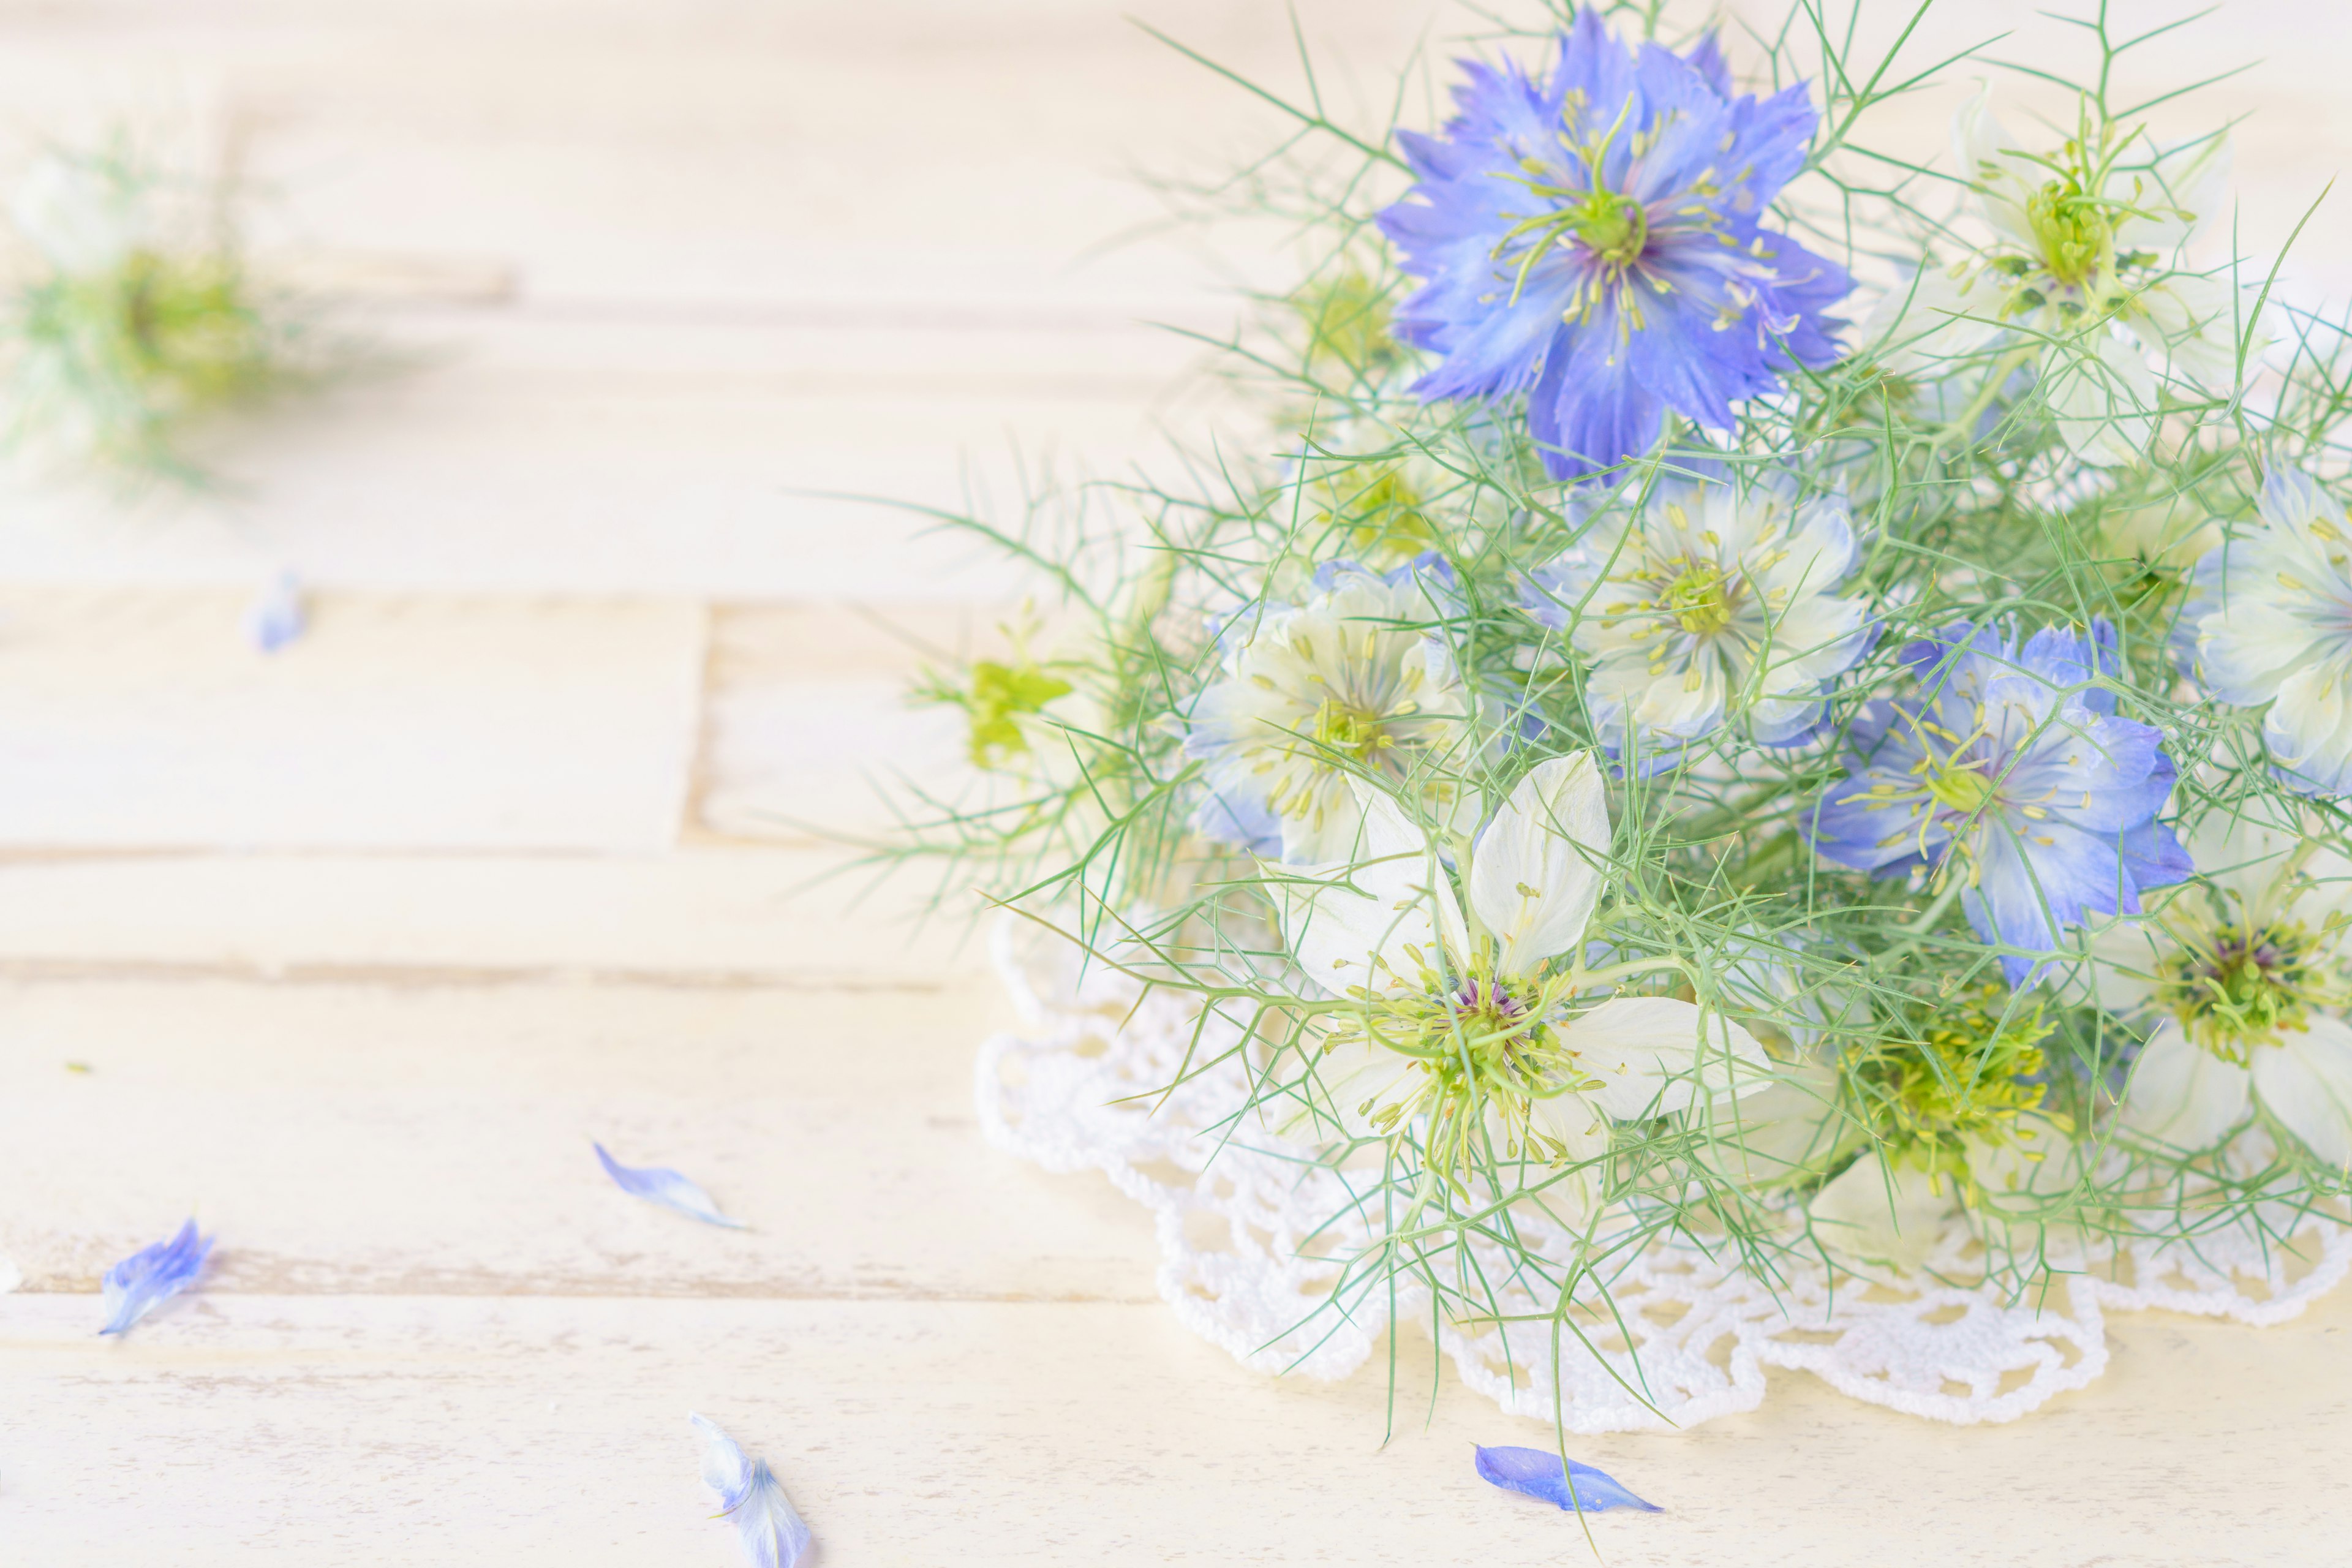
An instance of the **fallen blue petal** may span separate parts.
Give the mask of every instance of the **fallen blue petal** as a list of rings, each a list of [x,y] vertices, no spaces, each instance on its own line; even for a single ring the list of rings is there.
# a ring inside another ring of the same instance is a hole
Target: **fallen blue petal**
[[[677,1171],[660,1167],[634,1168],[618,1163],[600,1143],[594,1143],[594,1152],[607,1173],[625,1192],[709,1224],[744,1229],[743,1223],[726,1216],[700,1186]]]
[[[1555,1504],[1564,1510],[1577,1509],[1589,1513],[1623,1506],[1654,1512],[1664,1510],[1636,1497],[1612,1478],[1598,1469],[1570,1460],[1564,1471],[1561,1457],[1552,1451],[1517,1447],[1478,1447],[1475,1462],[1478,1474],[1492,1484]],[[1570,1496],[1570,1479],[1573,1479],[1574,1497]]]
[[[793,1568],[811,1544],[812,1535],[764,1460],[752,1461],[725,1431],[699,1414],[689,1414],[690,1422],[705,1441],[701,1475],[720,1503],[720,1517],[731,1518],[747,1557],[758,1568]]]
[[[199,1276],[215,1238],[199,1237],[194,1220],[191,1218],[173,1239],[150,1246],[114,1265],[102,1279],[102,1291],[108,1317],[100,1334],[122,1333],[161,1302],[182,1291]]]
[[[299,638],[307,628],[307,614],[299,582],[291,573],[284,573],[247,608],[244,627],[248,640],[260,653],[274,653]]]

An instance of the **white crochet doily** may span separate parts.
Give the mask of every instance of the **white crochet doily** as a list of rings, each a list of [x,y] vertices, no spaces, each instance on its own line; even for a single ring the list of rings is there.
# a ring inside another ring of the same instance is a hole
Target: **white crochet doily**
[[[2294,1317],[2352,1268],[2352,1227],[2310,1219],[2288,1249],[2231,1231],[2200,1237],[2194,1251],[2142,1241],[2092,1272],[2062,1274],[2038,1306],[2007,1304],[1993,1291],[1908,1279],[1870,1283],[1787,1265],[1772,1289],[1687,1242],[1654,1241],[1611,1285],[1625,1332],[1555,1356],[1544,1303],[1527,1296],[1505,1307],[1537,1318],[1470,1331],[1444,1325],[1439,1342],[1465,1381],[1510,1412],[1584,1434],[1688,1426],[1759,1405],[1768,1366],[1808,1370],[1853,1398],[1958,1425],[2011,1420],[2097,1377],[2105,1367],[2105,1311],[2159,1308],[2266,1325]],[[1349,1228],[1347,1178],[1260,1133],[1219,1138],[1247,1091],[1238,1056],[1163,1095],[1192,1045],[1194,1063],[1220,1055],[1236,1036],[1213,1018],[1197,1040],[1198,1011],[1166,991],[1137,1001],[1137,985],[1097,965],[1081,978],[1066,950],[1027,952],[1007,927],[998,934],[998,965],[1025,1019],[1024,1035],[992,1037],[981,1049],[975,1078],[980,1121],[992,1143],[1057,1173],[1096,1168],[1154,1215],[1161,1258],[1158,1288],[1182,1321],[1253,1368],[1333,1380],[1354,1372],[1372,1352],[1391,1317],[1428,1325],[1426,1288],[1374,1292],[1342,1314],[1328,1310],[1340,1258],[1370,1236],[1360,1222]],[[1969,1239],[1956,1223],[1928,1268],[1949,1276]]]

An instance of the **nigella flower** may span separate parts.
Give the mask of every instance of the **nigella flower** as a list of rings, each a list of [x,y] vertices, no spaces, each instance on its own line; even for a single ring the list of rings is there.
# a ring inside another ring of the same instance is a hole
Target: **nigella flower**
[[[1492,1484],[1581,1512],[1594,1512],[1622,1507],[1648,1511],[1664,1511],[1636,1496],[1602,1471],[1572,1460],[1563,1463],[1560,1455],[1549,1451],[1518,1447],[1476,1447],[1475,1466],[1479,1476]]]
[[[2244,1121],[2256,1102],[2321,1159],[2338,1167],[2352,1162],[2352,1028],[2339,1014],[2352,1000],[2346,960],[2352,959],[2352,863],[2310,841],[2299,827],[2215,811],[2189,837],[2200,876],[2142,920],[2116,922],[2095,934],[2091,948],[2100,1004],[2126,1016],[2153,1017],[2157,1025],[2135,1063],[2120,1112],[2125,1124],[2158,1142],[2191,1152],[2209,1148]]]
[[[1712,429],[1732,426],[1732,402],[1772,392],[1790,368],[1828,363],[1838,353],[1823,311],[1852,289],[1844,270],[1759,223],[1781,186],[1802,168],[1816,117],[1801,82],[1767,99],[1733,95],[1727,64],[1712,37],[1683,58],[1652,43],[1627,49],[1586,6],[1565,36],[1550,79],[1540,82],[1516,67],[1465,63],[1458,114],[1440,138],[1401,132],[1400,142],[1419,184],[1378,218],[1409,273],[1427,280],[1399,310],[1398,336],[1444,357],[1413,388],[1424,400],[1527,395],[1530,427],[1556,477],[1581,478],[1651,448],[1669,408]]]
[[[734,1522],[746,1558],[758,1568],[794,1568],[811,1545],[812,1532],[793,1506],[765,1459],[753,1461],[724,1430],[699,1414],[689,1414],[690,1422],[705,1441],[701,1477],[720,1503],[720,1514]]]
[[[677,1170],[662,1167],[629,1167],[617,1163],[600,1143],[591,1143],[599,1161],[612,1180],[626,1193],[706,1223],[731,1228],[745,1228],[743,1223],[726,1216],[706,1191]]]
[[[1904,650],[1903,662],[1918,690],[1910,699],[1873,700],[1850,730],[1850,776],[1828,791],[1805,825],[1815,849],[1827,859],[1888,878],[1929,868],[1941,889],[1961,877],[1960,902],[1979,938],[2016,950],[2000,960],[2011,985],[2025,984],[2064,931],[2090,913],[2138,912],[2141,890],[2180,881],[2192,867],[2173,832],[2157,822],[2177,775],[2156,729],[2116,715],[2115,696],[2088,683],[2113,664],[2113,630],[2102,620],[2089,635],[2047,628],[2018,647],[2013,635],[1961,622]]]
[[[2231,162],[2228,140],[2218,135],[2165,150],[2087,114],[2081,132],[2054,150],[2028,149],[2011,137],[1993,114],[1989,89],[1962,109],[1953,129],[1958,158],[1993,237],[1990,247],[1948,270],[1931,267],[1875,305],[1863,330],[1898,377],[1930,382],[1948,399],[1958,361],[1992,350],[2040,361],[2051,409],[2078,456],[2095,463],[2132,462],[2150,437],[2160,388],[2167,378],[2204,389],[2227,388],[2234,379],[2247,312],[2227,279],[2180,270],[2173,265],[2182,249],[2210,225],[2225,203]],[[2063,355],[2045,352],[2054,342],[2071,345]]]
[[[1857,552],[1846,504],[1833,496],[1799,504],[1790,487],[1670,481],[1658,487],[1633,511],[1609,511],[1553,563],[1532,573],[1528,605],[1538,623],[1568,632],[1575,648],[1593,664],[1587,691],[1593,723],[1613,748],[1658,758],[1738,717],[1754,741],[1768,745],[1799,742],[1818,722],[1827,685],[1864,658],[1873,637],[1867,604],[1833,594],[1855,564]]]
[[[2268,704],[2263,731],[2274,761],[2287,783],[2309,795],[2330,796],[2352,794],[2352,531],[2343,507],[2303,472],[2281,467],[2272,468],[2257,502],[2259,524],[2209,552],[2198,563],[2195,590],[2183,617],[2192,623],[2203,680],[2224,700],[2250,708]]]
[[[1205,834],[1292,861],[1337,859],[1352,852],[1361,820],[1351,780],[1365,773],[1413,794],[1436,821],[1475,824],[1479,801],[1458,775],[1475,760],[1475,702],[1444,639],[1431,628],[1445,614],[1433,587],[1433,568],[1407,567],[1381,576],[1348,562],[1318,569],[1304,604],[1267,604],[1223,628],[1221,677],[1202,690],[1188,713],[1187,755],[1201,762],[1207,795],[1195,826]]]
[[[184,1289],[200,1275],[215,1238],[200,1237],[192,1217],[172,1239],[148,1246],[111,1267],[102,1279],[102,1297],[108,1316],[100,1334],[121,1334],[159,1304]]]
[[[1285,938],[1302,972],[1319,987],[1359,1005],[1328,1020],[1307,1102],[1292,1131],[1380,1137],[1416,1130],[1430,1166],[1451,1173],[1587,1164],[1607,1151],[1610,1121],[1672,1114],[1760,1087],[1766,1054],[1748,1031],[1688,1002],[1655,995],[1609,995],[1626,971],[1662,967],[1643,960],[1588,972],[1583,936],[1603,888],[1612,833],[1603,784],[1593,756],[1581,752],[1539,763],[1476,837],[1460,876],[1466,910],[1431,841],[1387,799],[1365,793],[1361,849],[1355,863],[1304,868],[1279,886]],[[1557,1194],[1573,1205],[1589,1197],[1581,1170]]]

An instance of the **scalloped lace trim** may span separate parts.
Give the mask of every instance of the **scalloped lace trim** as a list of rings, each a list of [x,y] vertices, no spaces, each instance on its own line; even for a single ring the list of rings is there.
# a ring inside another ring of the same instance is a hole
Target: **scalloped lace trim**
[[[1853,1398],[1956,1425],[2011,1420],[2097,1378],[2107,1363],[2104,1312],[2158,1308],[2265,1325],[2293,1318],[2352,1268],[2352,1228],[2307,1216],[2288,1249],[2235,1231],[2200,1237],[2193,1252],[2150,1237],[2075,1261],[2093,1271],[2059,1275],[2038,1306],[2006,1302],[1997,1291],[1905,1276],[1874,1281],[1788,1266],[1772,1288],[1684,1240],[1654,1239],[1612,1285],[1622,1329],[1592,1342],[1592,1353],[1553,1356],[1545,1301],[1507,1302],[1538,1319],[1469,1331],[1445,1324],[1437,1338],[1465,1381],[1505,1409],[1584,1434],[1688,1426],[1760,1405],[1768,1366],[1809,1371]],[[1349,1210],[1346,1179],[1257,1129],[1236,1134],[1230,1119],[1247,1093],[1238,1061],[1202,1073],[1165,1095],[1202,1026],[1196,1011],[1165,993],[1137,1001],[1134,984],[1098,966],[1082,979],[1067,952],[1021,952],[1009,925],[998,932],[997,965],[1025,1017],[1025,1034],[992,1037],[980,1050],[975,1085],[981,1122],[992,1143],[1057,1173],[1097,1169],[1154,1215],[1161,1259],[1158,1289],[1185,1324],[1255,1369],[1336,1380],[1369,1359],[1391,1318],[1428,1323],[1428,1290],[1407,1287],[1356,1304],[1344,1317],[1328,1310],[1338,1263],[1370,1233],[1332,1219]],[[1969,1233],[1956,1223],[1927,1266],[1941,1275],[1965,1271]],[[1233,1037],[1210,1020],[1195,1060],[1215,1056]]]

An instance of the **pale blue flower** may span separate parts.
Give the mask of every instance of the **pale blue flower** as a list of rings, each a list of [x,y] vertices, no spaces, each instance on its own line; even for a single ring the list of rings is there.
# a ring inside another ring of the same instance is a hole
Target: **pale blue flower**
[[[1265,603],[1231,619],[1216,631],[1220,670],[1185,712],[1185,755],[1198,763],[1204,792],[1194,830],[1293,862],[1328,862],[1349,855],[1361,827],[1355,778],[1367,773],[1412,795],[1433,820],[1474,826],[1479,814],[1478,795],[1460,777],[1478,759],[1477,702],[1438,629],[1451,611],[1452,574],[1442,563],[1419,563],[1384,574],[1339,561],[1318,568],[1304,603]]]
[[[2207,685],[2228,703],[2266,708],[2264,737],[2282,778],[2305,794],[2326,797],[2352,794],[2352,527],[2341,504],[2298,469],[2272,468],[2257,503],[2258,522],[2207,553],[2198,564],[2195,589],[2180,620],[2195,631],[2197,665]]]
[[[1979,938],[2016,950],[2000,960],[2011,985],[2025,984],[2064,931],[2090,914],[2139,913],[2141,892],[2183,880],[2194,868],[2171,829],[2156,821],[2171,794],[2177,773],[2156,728],[2117,716],[2114,694],[2090,683],[2114,668],[2114,631],[2102,620],[2086,636],[2061,629],[2042,630],[2019,647],[2013,635],[1961,622],[1906,648],[1901,659],[1917,688],[1916,696],[1872,701],[1849,730],[1849,775],[1828,791],[1804,826],[1818,853],[1834,862],[1891,878],[1928,867],[1942,879],[1961,876],[1960,904]]]
[[[1734,402],[1774,392],[1790,369],[1830,363],[1839,353],[1825,311],[1853,288],[1846,272],[1759,222],[1782,186],[1802,168],[1817,118],[1802,81],[1765,99],[1734,95],[1727,65],[1712,37],[1682,58],[1654,44],[1621,45],[1588,5],[1564,36],[1549,79],[1538,81],[1517,66],[1465,63],[1456,115],[1440,138],[1403,132],[1398,140],[1419,184],[1378,217],[1409,272],[1426,280],[1396,314],[1398,336],[1443,358],[1413,388],[1425,400],[1527,396],[1530,428],[1556,477],[1582,478],[1650,449],[1670,409],[1708,428],[1729,428]]]
[[[102,1279],[102,1293],[108,1317],[100,1334],[121,1334],[158,1305],[191,1285],[202,1270],[216,1238],[199,1237],[195,1221],[191,1217],[173,1238],[148,1246],[113,1266]]]
[[[1476,1472],[1490,1483],[1570,1510],[1590,1513],[1622,1507],[1654,1512],[1664,1510],[1638,1498],[1601,1470],[1570,1460],[1564,1467],[1561,1457],[1550,1451],[1519,1447],[1476,1447]]]
[[[1700,482],[1674,480],[1631,504],[1602,510],[1565,553],[1530,574],[1525,603],[1537,622],[1564,633],[1591,667],[1586,694],[1594,726],[1613,753],[1670,759],[1682,746],[1737,720],[1760,745],[1788,745],[1808,739],[1818,726],[1830,685],[1864,658],[1875,637],[1867,602],[1837,595],[1860,556],[1846,501],[1835,495],[1799,500],[1792,485],[1774,482]]]
[[[794,1568],[812,1542],[811,1531],[793,1506],[765,1460],[753,1461],[722,1428],[697,1413],[688,1418],[705,1442],[701,1477],[719,1501],[720,1516],[732,1520],[747,1558],[758,1568]]]
[[[243,623],[247,640],[257,651],[267,654],[277,652],[302,636],[307,627],[307,611],[299,582],[291,572],[279,574],[248,607]]]
[[[712,1198],[700,1186],[676,1170],[661,1167],[633,1168],[617,1163],[600,1143],[593,1143],[594,1152],[608,1174],[625,1192],[706,1223],[743,1229],[744,1224],[722,1214]]]

